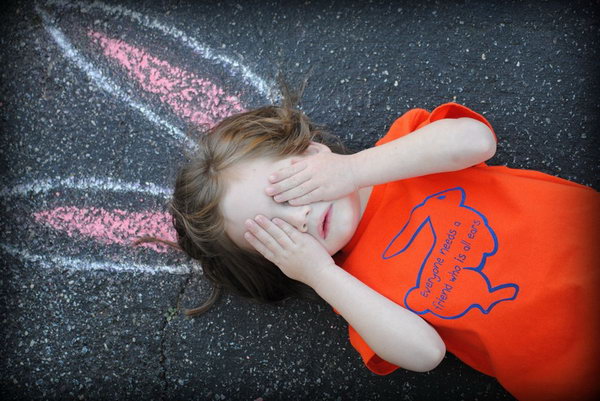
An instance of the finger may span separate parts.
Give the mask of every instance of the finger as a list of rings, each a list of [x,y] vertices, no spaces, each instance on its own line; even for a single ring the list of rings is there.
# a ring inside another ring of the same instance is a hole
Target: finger
[[[310,180],[305,182],[300,185],[283,192],[275,196],[274,199],[277,202],[284,202],[293,199],[299,198],[314,191],[319,188],[319,184],[312,180]]]
[[[254,248],[268,260],[273,261],[275,254],[264,245],[255,235],[250,232],[245,232],[244,237]]]
[[[276,184],[271,185],[265,189],[269,196],[274,196],[279,195],[284,192],[299,186],[310,180],[311,180],[312,176],[307,173],[301,173],[283,180]]]
[[[298,241],[299,237],[302,234],[296,228],[285,221],[281,219],[277,218],[273,219],[274,224],[275,224],[283,230],[291,240],[291,241],[295,243]]]
[[[259,226],[267,232],[280,246],[282,248],[288,247],[294,243],[290,238],[285,231],[264,216],[258,215],[255,219]]]
[[[277,241],[262,227],[255,221],[248,219],[245,223],[246,228],[267,248],[272,252],[276,254],[281,251],[281,247]]]
[[[288,199],[282,199],[281,195],[286,192],[299,187],[308,182],[312,180],[312,175],[308,173],[300,173],[284,180],[267,188],[267,193],[272,192],[269,196],[280,197],[274,200],[280,202]],[[275,190],[269,191],[270,188]],[[299,196],[300,194],[296,195]]]
[[[289,200],[289,204],[293,206],[300,206],[324,200],[322,195],[322,191],[320,191],[320,187],[317,187],[316,189],[303,195]]]
[[[307,163],[304,161],[300,161],[287,167],[281,169],[269,176],[269,181],[272,183],[276,183],[293,175],[294,175],[303,170],[307,167]]]

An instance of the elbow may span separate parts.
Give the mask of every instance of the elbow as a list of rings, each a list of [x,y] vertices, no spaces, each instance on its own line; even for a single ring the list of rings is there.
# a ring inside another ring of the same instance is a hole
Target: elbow
[[[488,127],[484,125],[486,133],[487,134],[483,136],[486,138],[481,146],[482,157],[484,158],[483,161],[489,160],[495,155],[497,148],[497,143],[494,135],[492,131]]]
[[[419,363],[414,366],[413,371],[423,373],[428,372],[436,368],[441,362],[444,359],[446,352],[445,344],[440,340],[437,345],[427,350],[423,356],[424,357],[420,359]]]
[[[462,149],[470,149],[470,152],[462,152],[466,158],[465,162],[470,166],[489,160],[495,155],[497,147],[497,142],[494,134],[487,125],[477,120],[469,118],[461,118],[461,122],[463,125],[461,130],[465,135],[465,141],[462,146]]]
[[[407,370],[422,373],[430,371],[436,368],[444,358],[446,353],[445,343],[438,337],[434,343],[424,347],[420,346],[416,350],[416,346],[407,356],[406,352],[401,355],[392,356],[383,359],[395,365]]]
[[[440,344],[438,346],[431,350],[431,355],[429,361],[429,365],[424,367],[423,372],[427,372],[434,369],[441,363],[445,356],[446,352],[445,344],[440,340]]]

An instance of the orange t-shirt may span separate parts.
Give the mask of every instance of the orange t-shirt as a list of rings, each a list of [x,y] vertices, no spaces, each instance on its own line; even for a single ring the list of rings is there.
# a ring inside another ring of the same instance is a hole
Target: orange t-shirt
[[[600,265],[593,250],[600,245],[600,194],[591,188],[540,172],[481,164],[463,170],[434,174],[374,186],[362,218],[352,239],[334,258],[339,265],[371,288],[422,317],[438,331],[448,350],[470,366],[497,379],[506,389],[519,399],[581,399],[598,392],[599,330]],[[386,135],[376,145],[385,144],[438,119],[471,117],[491,126],[484,117],[461,105],[449,102],[430,112],[414,108],[395,121]],[[370,370],[382,376],[399,368],[379,357],[350,325],[349,338]]]

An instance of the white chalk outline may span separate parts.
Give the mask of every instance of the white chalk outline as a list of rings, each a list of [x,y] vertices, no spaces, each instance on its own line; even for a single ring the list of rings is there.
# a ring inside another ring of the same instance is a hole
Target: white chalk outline
[[[22,184],[16,185],[10,188],[6,188],[0,191],[0,197],[4,198],[16,196],[22,196],[31,193],[36,194],[48,192],[55,190],[72,189],[91,191],[133,192],[165,198],[171,198],[173,190],[150,183],[130,182],[109,178],[100,178],[96,177],[78,178],[70,177],[65,179],[58,178],[42,180],[37,180],[31,183]]]
[[[27,184],[22,184],[0,191],[0,198],[7,198],[17,196],[23,196],[31,193],[36,194],[72,189],[92,191],[133,192],[167,199],[171,197],[173,190],[150,183],[128,182],[107,178],[90,177],[84,178],[75,178],[71,177],[66,179],[54,179],[40,180]],[[163,273],[186,274],[192,271],[202,272],[201,266],[196,263],[185,263],[181,265],[160,265],[156,266],[144,264],[132,263],[127,264],[116,262],[97,262],[84,259],[65,257],[47,254],[39,255],[30,253],[26,250],[19,250],[9,245],[0,243],[0,248],[15,256],[39,263],[45,268],[52,267],[50,263],[64,267],[68,267],[75,270],[133,271],[149,273]]]
[[[161,273],[180,274],[188,274],[194,271],[198,272],[202,272],[201,265],[194,263],[183,263],[179,265],[150,265],[137,263],[101,262],[92,261],[84,259],[74,258],[46,254],[40,255],[30,253],[26,250],[20,250],[6,244],[0,243],[0,248],[16,257],[23,258],[30,261],[38,263],[43,267],[49,269],[54,267],[61,268],[67,267],[73,270],[95,270],[125,272],[137,272],[155,274]]]
[[[139,111],[150,121],[157,125],[165,128],[176,139],[184,142],[187,147],[197,151],[197,144],[184,134],[185,133],[157,115],[146,106],[134,100],[117,86],[112,80],[105,76],[89,62],[84,59],[60,30],[52,25],[50,16],[42,10],[36,4],[36,10],[44,22],[44,27],[62,50],[64,55],[74,63],[78,67],[86,73],[89,78],[95,82],[98,86],[117,98],[123,101]]]
[[[109,15],[124,16],[147,28],[161,31],[165,35],[167,35],[179,40],[203,58],[216,62],[227,68],[234,77],[238,73],[261,94],[273,103],[279,101],[281,96],[277,87],[273,81],[267,81],[254,73],[251,69],[239,62],[223,55],[217,54],[209,47],[188,36],[186,33],[176,28],[167,26],[154,19],[131,10],[119,5],[108,5],[98,1],[94,1],[90,3],[78,4],[62,0],[46,0],[45,3],[49,5],[60,6],[67,8],[78,8],[80,12],[84,12],[88,13],[94,9],[98,9]]]
[[[244,65],[225,56],[215,54],[212,50],[179,30],[162,24],[155,20],[121,6],[110,6],[97,1],[87,4],[77,4],[56,0],[47,0],[46,4],[57,5],[68,8],[79,8],[80,12],[87,12],[92,9],[97,8],[109,15],[124,16],[148,28],[158,30],[165,34],[180,40],[203,58],[218,62],[226,67],[233,76],[238,72],[264,96],[274,102],[281,97],[274,89],[275,85],[260,78]],[[163,127],[176,139],[183,140],[188,147],[194,150],[198,149],[197,144],[185,135],[182,131],[160,117],[144,105],[134,100],[82,56],[61,31],[53,23],[51,17],[36,4],[35,9],[42,20],[44,27],[60,48],[65,56],[83,71],[98,86],[140,112],[150,121],[159,126]],[[0,197],[4,198],[33,193],[42,193],[69,188],[98,191],[135,192],[148,194],[165,198],[171,196],[171,190],[149,183],[144,186],[138,183],[129,183],[118,180],[91,178],[71,178],[64,179],[58,178],[38,181],[27,184],[22,184],[0,191]],[[49,255],[37,255],[0,243],[0,247],[7,252],[41,264],[44,268],[49,266],[48,261],[63,267],[69,267],[76,270],[96,270],[139,271],[149,273],[167,272],[172,273],[187,273],[193,269],[202,270],[198,264],[183,266],[152,266],[134,263],[124,264],[116,262],[98,262],[81,259]]]

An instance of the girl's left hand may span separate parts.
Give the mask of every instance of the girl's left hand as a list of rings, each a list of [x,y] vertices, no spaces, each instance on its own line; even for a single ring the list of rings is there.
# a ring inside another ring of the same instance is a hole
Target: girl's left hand
[[[280,169],[269,177],[271,184],[265,191],[270,196],[274,196],[275,202],[283,202],[288,201],[292,205],[303,205],[321,201],[326,201],[338,199],[356,191],[360,188],[356,179],[355,168],[352,155],[342,155],[330,152],[321,152],[297,161],[292,160],[292,166]]]
[[[312,235],[298,231],[295,227],[276,217],[272,221],[262,215],[257,215],[253,221],[249,219],[244,223],[247,230],[244,235],[246,240],[260,253],[267,259],[279,267],[282,272],[290,278],[304,283],[312,287],[322,271],[336,264],[327,251]]]

